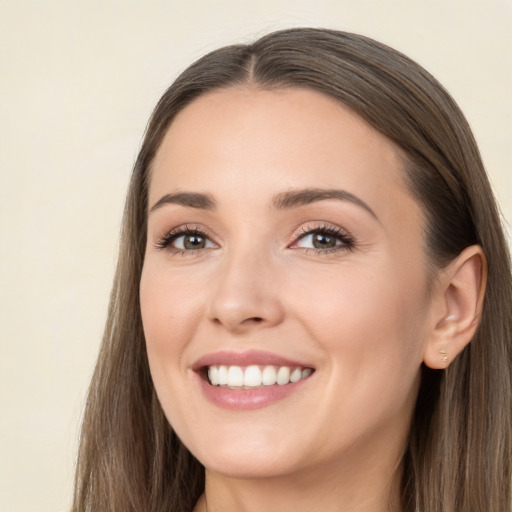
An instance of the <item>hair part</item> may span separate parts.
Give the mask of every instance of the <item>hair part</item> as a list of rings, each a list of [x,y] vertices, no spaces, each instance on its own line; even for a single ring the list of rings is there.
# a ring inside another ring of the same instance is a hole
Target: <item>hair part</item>
[[[509,256],[497,208],[472,132],[456,103],[428,72],[399,52],[366,37],[331,30],[311,29],[290,29],[266,35],[252,44],[228,46],[207,54],[182,73],[158,102],[148,125],[142,147],[135,164],[124,213],[119,257],[105,333],[86,404],[76,478],[73,511],[191,511],[204,488],[204,469],[178,439],[164,416],[151,381],[140,312],[139,287],[146,243],[147,201],[151,164],[174,117],[198,97],[210,91],[242,85],[269,88],[303,87],[323,93],[346,105],[394,143],[403,154],[406,181],[425,214],[425,246],[432,268],[442,268],[469,245],[480,244],[488,260],[488,283],[481,324],[471,343],[445,372],[423,369],[421,385],[404,459],[401,497],[404,512],[448,512],[503,511],[511,509],[511,382],[512,288]]]

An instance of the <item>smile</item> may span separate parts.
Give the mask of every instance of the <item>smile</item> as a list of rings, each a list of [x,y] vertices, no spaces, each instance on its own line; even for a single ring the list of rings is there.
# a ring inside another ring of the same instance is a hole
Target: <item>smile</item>
[[[208,354],[198,359],[190,368],[196,377],[196,381],[203,396],[215,406],[233,411],[251,410],[264,408],[298,393],[304,386],[308,386],[316,373],[316,367],[305,361],[291,359],[268,351],[250,350],[245,352],[229,351],[220,351]]]
[[[266,366],[250,365],[245,367],[233,365],[234,366],[220,365],[212,365],[207,368],[207,376],[211,385],[216,386],[226,386],[232,389],[252,389],[265,386],[284,385],[297,382],[307,378],[312,374],[313,370],[309,368],[267,365]]]

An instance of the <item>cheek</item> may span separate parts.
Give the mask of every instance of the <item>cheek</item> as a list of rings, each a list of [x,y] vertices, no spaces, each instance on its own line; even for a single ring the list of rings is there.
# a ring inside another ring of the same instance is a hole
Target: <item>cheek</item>
[[[158,394],[169,385],[173,377],[186,374],[186,366],[182,360],[189,341],[193,338],[196,329],[203,309],[200,304],[198,290],[174,274],[171,276],[166,268],[150,264],[144,266],[140,286],[140,299],[141,313],[149,362],[152,375]]]
[[[175,273],[169,276],[169,271],[163,266],[147,264],[143,270],[140,286],[140,298],[141,312],[146,338],[148,345],[148,350],[153,347],[157,348],[162,344],[161,349],[176,347],[184,336],[194,326],[194,318],[199,316],[201,309],[199,302],[198,290],[188,282]]]
[[[381,269],[374,267],[370,272],[368,268],[351,266],[323,274],[317,273],[314,278],[305,280],[303,293],[297,295],[295,306],[297,312],[296,316],[302,320],[311,337],[324,351],[328,362],[337,378],[337,385],[350,389],[354,388],[377,394],[389,387],[390,394],[405,391],[407,381],[412,386],[421,365],[424,337],[425,318],[428,305],[424,291],[424,280],[421,273],[405,271],[400,266],[384,262]]]
[[[153,383],[158,397],[167,418],[177,431],[186,432],[190,427],[186,420],[186,413],[193,398],[188,387],[183,385],[190,379],[190,371],[185,362],[187,350],[198,326],[202,311],[199,294],[196,289],[175,273],[170,274],[164,265],[153,264],[150,260],[143,270],[140,285],[140,306],[149,364]]]

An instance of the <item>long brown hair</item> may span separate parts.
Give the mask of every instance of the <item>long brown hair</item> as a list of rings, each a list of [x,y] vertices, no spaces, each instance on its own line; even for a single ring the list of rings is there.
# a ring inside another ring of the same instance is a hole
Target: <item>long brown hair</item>
[[[138,292],[146,242],[147,192],[151,163],[175,114],[199,96],[214,89],[249,83],[262,88],[301,87],[317,90],[341,101],[402,149],[410,189],[423,208],[426,220],[425,235],[428,255],[433,268],[441,268],[471,244],[481,244],[488,261],[488,283],[481,324],[470,344],[445,372],[425,368],[403,463],[402,502],[405,512],[510,512],[511,508],[511,376],[512,292],[510,262],[497,208],[474,138],[465,118],[451,97],[430,74],[404,55],[369,38],[336,31],[305,28],[285,30],[266,35],[253,44],[228,46],[206,55],[184,71],[162,97],[151,118],[133,172],[123,219],[120,251],[103,342],[87,400],[77,467],[73,511],[160,512],[190,512],[204,487],[204,469],[179,440],[166,419],[156,397],[149,370],[142,327]]]

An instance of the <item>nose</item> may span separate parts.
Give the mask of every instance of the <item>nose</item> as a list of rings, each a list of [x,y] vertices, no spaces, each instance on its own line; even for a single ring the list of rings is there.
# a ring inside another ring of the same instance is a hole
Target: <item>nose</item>
[[[243,334],[254,330],[274,326],[282,322],[284,315],[284,310],[280,297],[280,289],[275,269],[269,258],[265,258],[261,255],[248,254],[243,254],[234,255],[222,263],[222,267],[218,268],[214,278],[214,284],[210,302],[208,316],[213,323],[223,327],[232,333]]]

